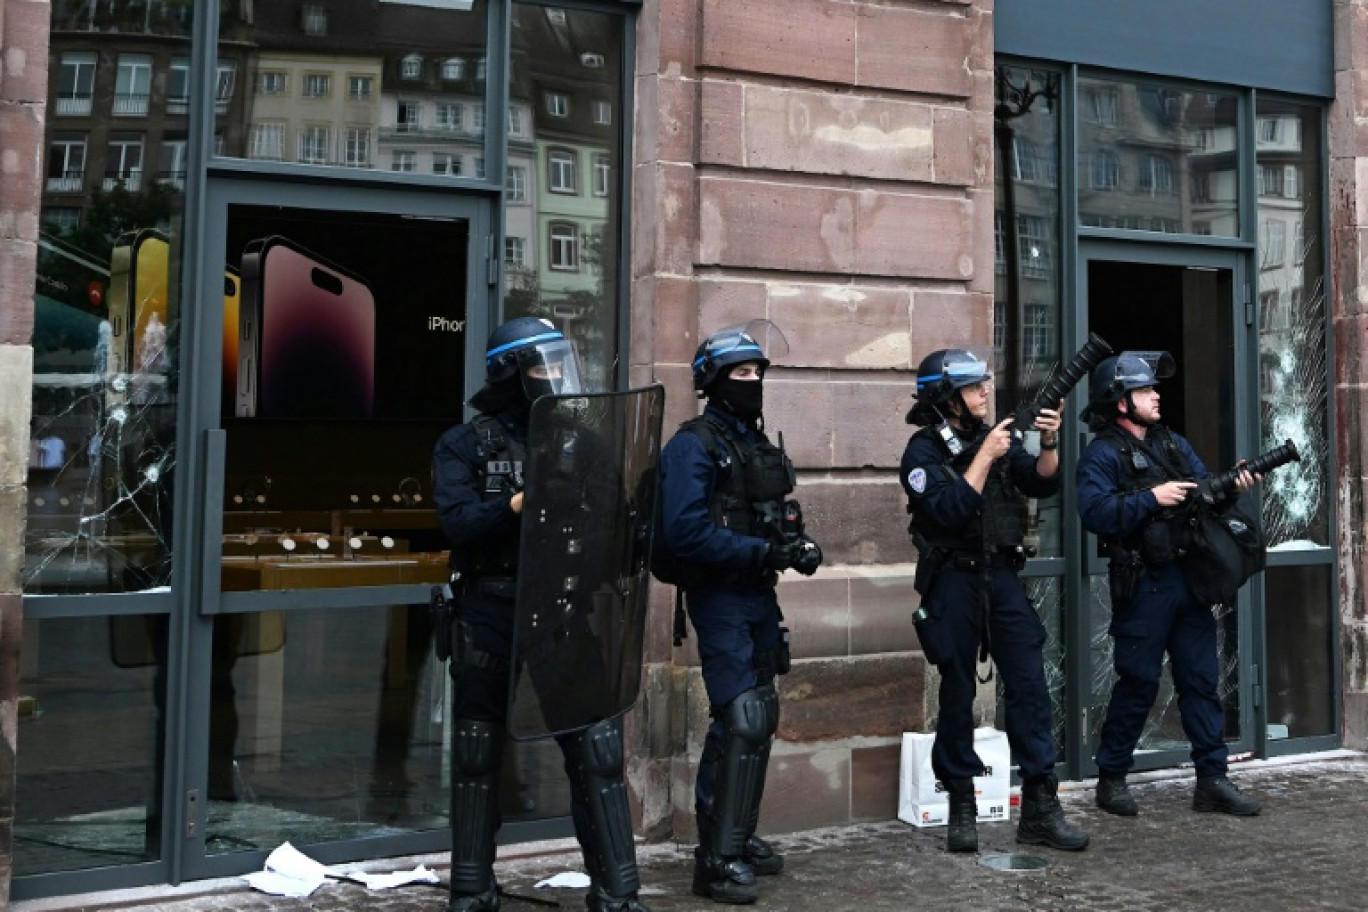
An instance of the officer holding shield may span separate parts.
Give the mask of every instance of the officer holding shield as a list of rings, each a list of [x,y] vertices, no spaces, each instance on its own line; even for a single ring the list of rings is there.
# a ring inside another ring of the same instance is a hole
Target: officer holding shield
[[[947,851],[977,851],[976,804],[972,778],[984,770],[973,741],[976,653],[990,655],[1002,678],[1006,711],[1006,734],[1023,782],[1017,841],[1067,850],[1086,849],[1089,836],[1066,823],[1058,798],[1050,698],[1045,680],[1042,649],[1047,634],[1017,575],[1025,563],[1022,497],[1048,497],[1058,492],[1058,410],[1042,409],[1035,425],[1040,429],[1040,454],[1033,456],[1011,432],[1012,418],[991,426],[986,423],[993,387],[988,365],[967,350],[947,348],[926,356],[918,368],[916,402],[905,420],[923,427],[910,438],[901,461],[901,477],[912,519],[910,529],[918,550],[916,589],[923,599],[914,619],[925,656],[940,671],[939,714],[932,754],[933,772],[949,795]]]
[[[444,533],[452,545],[452,611],[439,611],[436,636],[439,650],[448,645],[453,683],[451,798],[452,854],[449,912],[497,912],[501,902],[493,871],[496,833],[500,825],[499,778],[508,714],[518,572],[528,556],[519,553],[524,463],[528,457],[529,419],[533,402],[542,395],[581,392],[574,349],[560,331],[547,320],[524,316],[502,324],[491,334],[486,351],[486,384],[469,402],[481,414],[443,434],[434,452],[434,499]],[[623,742],[620,718],[611,718],[556,736],[570,784],[573,822],[592,883],[585,903],[592,912],[647,912],[637,895],[639,883],[623,770]]]

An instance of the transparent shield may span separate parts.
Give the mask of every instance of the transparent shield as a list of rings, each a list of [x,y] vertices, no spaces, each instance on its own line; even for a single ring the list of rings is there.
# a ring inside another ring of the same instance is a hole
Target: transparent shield
[[[647,606],[648,561],[656,497],[655,469],[660,451],[664,390],[656,386],[622,393],[541,398],[533,405],[529,432],[516,615],[509,729],[515,738],[534,738],[578,729],[625,712],[635,702],[640,688],[643,637]]]

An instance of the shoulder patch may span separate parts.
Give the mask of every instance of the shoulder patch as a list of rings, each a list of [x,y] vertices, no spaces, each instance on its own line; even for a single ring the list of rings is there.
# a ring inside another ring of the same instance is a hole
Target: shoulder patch
[[[924,493],[927,481],[927,476],[924,468],[919,467],[913,469],[908,475],[908,482],[913,491],[918,494]]]

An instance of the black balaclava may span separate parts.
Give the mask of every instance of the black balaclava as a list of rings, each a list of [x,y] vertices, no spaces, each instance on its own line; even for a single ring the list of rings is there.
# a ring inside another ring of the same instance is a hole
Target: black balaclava
[[[507,414],[526,423],[529,415],[531,403],[524,390],[522,380],[518,373],[499,381],[488,382],[469,400],[472,407],[484,414],[491,415]]]
[[[760,419],[763,409],[763,380],[737,380],[728,376],[717,379],[709,388],[709,399],[743,420],[752,421]]]

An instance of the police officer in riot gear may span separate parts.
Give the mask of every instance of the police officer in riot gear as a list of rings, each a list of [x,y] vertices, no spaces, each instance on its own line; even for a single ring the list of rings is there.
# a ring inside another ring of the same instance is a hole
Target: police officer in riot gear
[[[1182,724],[1190,742],[1197,779],[1193,809],[1248,816],[1260,813],[1260,802],[1242,793],[1227,777],[1227,750],[1224,738],[1224,713],[1217,692],[1219,673],[1216,623],[1210,605],[1199,604],[1189,591],[1176,557],[1180,543],[1172,514],[1209,473],[1186,439],[1160,424],[1159,381],[1174,374],[1173,358],[1166,352],[1125,352],[1101,362],[1090,376],[1090,400],[1082,415],[1096,435],[1078,462],[1079,513],[1085,528],[1099,536],[1109,556],[1115,681],[1095,758],[1100,773],[1095,798],[1099,808],[1120,816],[1136,816],[1139,808],[1125,781],[1144,723],[1157,696],[1164,654],[1168,652]],[[1259,479],[1243,469],[1236,478],[1229,506]]]
[[[949,796],[947,851],[977,851],[976,808],[972,778],[984,770],[973,744],[976,656],[990,655],[1001,676],[1006,707],[1006,733],[1024,785],[1017,841],[1068,850],[1086,849],[1089,836],[1066,823],[1058,799],[1050,699],[1044,673],[1042,649],[1047,634],[1017,575],[1026,561],[1022,497],[1048,497],[1058,492],[1058,410],[1043,408],[1035,425],[1040,429],[1040,454],[1033,456],[1011,432],[1011,418],[990,427],[986,422],[992,393],[991,375],[985,362],[964,349],[947,349],[930,353],[918,367],[916,403],[906,416],[908,423],[923,426],[910,438],[901,461],[901,481],[907,495],[911,532],[918,549],[917,587],[922,603],[914,618],[924,653],[940,672],[939,713],[932,755],[933,772]]]
[[[672,554],[698,644],[713,719],[706,736],[696,779],[695,802],[700,843],[695,852],[693,893],[722,903],[751,903],[758,898],[756,875],[779,874],[784,861],[767,842],[755,835],[771,742],[780,718],[775,676],[788,670],[788,646],[774,589],[780,572],[790,568],[809,576],[822,562],[821,550],[804,531],[798,503],[787,498],[794,486],[793,466],[781,447],[773,445],[763,431],[763,382],[772,355],[786,353],[786,344],[774,325],[763,320],[715,332],[699,346],[692,365],[693,387],[708,402],[702,415],[684,423],[664,448],[661,459],[662,545]]]
[[[486,354],[486,384],[469,402],[481,415],[444,433],[434,452],[434,499],[443,530],[452,545],[452,612],[443,615],[436,625],[439,649],[450,644],[450,674],[453,680],[451,799],[452,852],[449,912],[495,912],[501,903],[492,868],[500,816],[498,789],[511,677],[509,665],[515,613],[516,577],[524,556],[519,554],[523,462],[527,452],[529,414],[532,402],[540,395],[580,391],[574,348],[550,321],[524,316],[499,325],[489,338]],[[574,827],[592,883],[586,900],[587,908],[604,912],[643,912],[623,775],[623,746],[620,720],[605,720],[557,738],[570,784]]]

